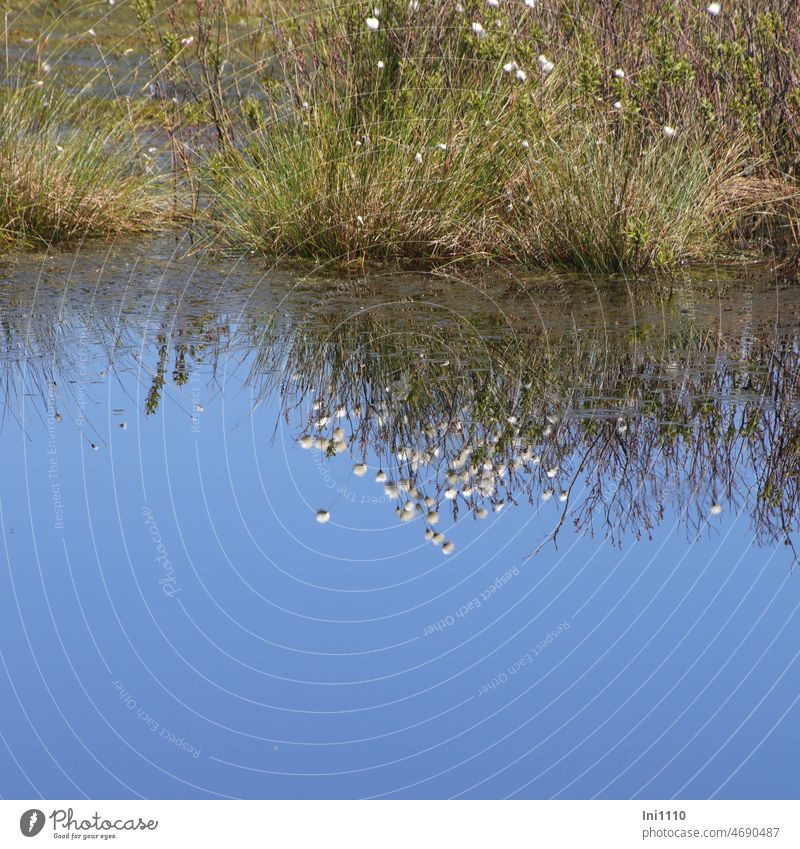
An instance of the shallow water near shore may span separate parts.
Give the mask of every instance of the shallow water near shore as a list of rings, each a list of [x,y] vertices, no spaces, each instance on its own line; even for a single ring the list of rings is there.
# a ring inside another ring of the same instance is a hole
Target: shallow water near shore
[[[795,559],[800,446],[797,334],[800,290],[747,267],[696,270],[683,279],[601,280],[559,275],[523,277],[506,268],[474,275],[385,272],[347,278],[301,268],[269,268],[259,261],[186,256],[186,244],[162,241],[18,257],[0,266],[3,389],[1,522],[5,546],[0,581],[0,690],[3,706],[0,789],[5,797],[244,797],[797,798],[800,780],[786,753],[798,747],[797,611],[800,595]]]

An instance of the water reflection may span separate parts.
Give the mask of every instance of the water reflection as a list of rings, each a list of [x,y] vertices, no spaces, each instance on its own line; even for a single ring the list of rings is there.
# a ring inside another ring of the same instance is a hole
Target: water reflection
[[[104,447],[102,416],[119,415],[118,426],[128,426],[122,410],[105,410],[99,389],[109,379],[138,387],[127,415],[157,416],[167,394],[192,418],[204,410],[188,384],[198,375],[220,403],[231,380],[251,394],[253,412],[279,398],[281,419],[299,446],[374,483],[368,509],[393,511],[398,522],[417,521],[421,538],[452,552],[441,518],[484,520],[494,512],[533,505],[552,514],[552,533],[531,543],[532,554],[572,529],[619,543],[648,536],[669,512],[692,537],[744,510],[759,543],[793,545],[800,472],[800,412],[798,408],[798,292],[761,274],[708,271],[687,281],[590,282],[571,277],[522,280],[501,269],[479,279],[399,273],[338,280],[292,271],[277,272],[235,263],[175,263],[155,252],[146,260],[119,252],[100,257],[53,257],[9,269],[2,292],[3,426],[35,426],[18,418],[20,392],[38,405],[40,422],[51,427],[69,415],[93,448]],[[335,516],[336,504],[319,506],[318,521]],[[267,439],[281,423],[259,421],[258,426]],[[342,484],[337,496],[347,499],[351,489]]]

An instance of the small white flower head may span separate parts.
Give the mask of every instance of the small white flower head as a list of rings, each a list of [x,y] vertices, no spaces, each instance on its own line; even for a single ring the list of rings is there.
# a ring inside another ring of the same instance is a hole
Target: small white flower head
[[[417,152],[415,155],[414,160],[417,164],[422,164],[423,162],[423,157],[421,152]]]
[[[541,493],[541,497],[543,501],[549,501],[553,495],[553,491],[551,488],[547,488]]]
[[[669,125],[665,125],[662,130],[663,133],[666,138],[674,138],[677,134],[676,129]]]
[[[356,463],[353,468],[353,472],[357,477],[362,477],[367,473],[367,468],[366,464],[362,463]]]
[[[616,68],[613,73],[613,76],[618,79],[624,79],[626,75],[624,70],[621,68]]]
[[[521,145],[524,150],[528,150],[530,146],[528,141],[526,140],[521,141]]]
[[[380,59],[377,63],[377,68],[380,70],[384,69],[385,65],[385,63],[381,60]]]
[[[446,541],[442,547],[443,554],[448,555],[452,553],[454,549],[454,545],[451,541]]]
[[[721,11],[721,4],[717,2],[713,2],[708,5],[707,10],[709,14],[715,17],[719,15]]]
[[[486,32],[483,27],[479,22],[476,21],[471,23],[471,29],[474,34],[480,38],[486,38]]]
[[[718,503],[714,503],[711,507],[711,515],[716,516],[722,514],[722,506]]]
[[[554,63],[548,59],[544,54],[540,54],[537,59],[541,72],[546,75],[550,73],[554,68]]]
[[[515,74],[515,78],[520,82],[525,82],[527,78],[527,75],[525,71],[521,69],[518,69]]]
[[[622,111],[622,103],[621,101],[617,101],[613,103],[613,108],[617,111]]]
[[[330,512],[324,509],[319,509],[316,513],[316,519],[319,523],[323,524],[328,522],[330,518]]]
[[[366,26],[369,31],[374,32],[378,30],[380,25],[379,20],[375,17],[368,17],[366,20]]]
[[[487,1],[486,5],[492,8],[499,8],[500,2],[499,4],[499,0],[487,0]]]
[[[446,151],[447,149],[447,144],[445,143],[437,143],[437,148],[442,151]]]

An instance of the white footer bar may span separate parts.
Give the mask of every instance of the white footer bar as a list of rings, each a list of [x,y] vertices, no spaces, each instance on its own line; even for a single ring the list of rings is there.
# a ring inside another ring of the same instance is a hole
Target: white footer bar
[[[495,849],[574,847],[578,849],[645,847],[800,847],[800,803],[792,801],[695,801],[685,802],[643,801],[66,801],[0,801],[0,847],[21,846],[81,844],[154,847],[222,846],[226,849],[242,847],[304,847],[341,849]]]

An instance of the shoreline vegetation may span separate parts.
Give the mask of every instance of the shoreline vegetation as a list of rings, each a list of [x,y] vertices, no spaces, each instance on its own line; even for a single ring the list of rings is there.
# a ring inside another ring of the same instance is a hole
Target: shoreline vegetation
[[[282,5],[266,0],[202,0],[166,6],[151,0],[117,0],[116,5],[73,3],[43,29],[40,37],[14,53],[13,12],[6,12],[5,82],[0,88],[0,247],[60,242],[167,228],[178,219],[208,248],[360,266],[387,261],[428,265],[486,260],[595,273],[635,272],[734,257],[792,256],[797,252],[800,166],[800,9],[792,0],[707,2],[648,0],[633,4],[607,0],[385,0]],[[135,23],[135,36],[102,39],[94,29],[84,32],[89,7],[105,27],[119,15]],[[85,57],[79,81],[71,78],[66,36],[73,22]]]

